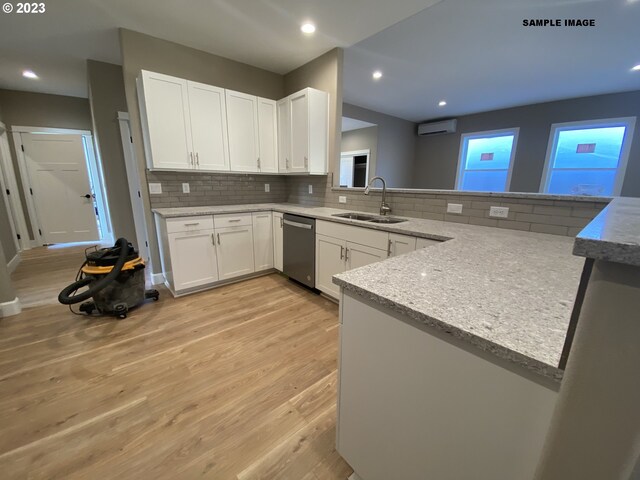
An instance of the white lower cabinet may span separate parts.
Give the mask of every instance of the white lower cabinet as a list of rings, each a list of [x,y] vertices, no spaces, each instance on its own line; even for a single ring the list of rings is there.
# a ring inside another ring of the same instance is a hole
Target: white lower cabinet
[[[347,241],[318,234],[316,236],[316,288],[326,294],[336,298],[339,296],[340,291],[339,287],[332,282],[332,276],[346,271],[345,253]]]
[[[209,284],[218,281],[218,268],[216,254],[216,248],[214,244],[214,230],[197,230],[172,233],[168,234],[169,249],[173,271],[173,287],[175,291],[185,290]]]
[[[252,225],[240,226],[217,228],[215,232],[216,248],[218,260],[218,274],[220,280],[225,280],[255,272]]]
[[[411,252],[416,250],[416,237],[406,235],[391,233],[389,235],[389,242],[388,255],[391,257],[399,256],[400,255]]]
[[[253,239],[254,261],[254,268],[256,272],[273,268],[274,264],[273,229],[272,215],[271,212],[254,212],[252,215]]]
[[[368,265],[387,258],[387,251],[369,246],[359,244],[342,239],[319,234],[316,234],[316,288],[326,294],[335,298],[338,298],[340,291],[339,287],[333,283],[332,278],[335,275],[353,269]]]
[[[273,212],[273,216],[272,220],[273,226],[273,246],[274,266],[277,270],[282,271],[283,269],[283,214],[279,212]]]

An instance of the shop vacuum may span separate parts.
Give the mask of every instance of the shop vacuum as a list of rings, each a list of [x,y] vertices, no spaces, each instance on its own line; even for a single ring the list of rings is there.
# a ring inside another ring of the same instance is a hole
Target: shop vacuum
[[[159,292],[155,290],[145,290],[144,262],[130,242],[123,238],[119,238],[113,247],[85,251],[85,260],[77,274],[76,281],[63,289],[58,296],[59,303],[70,306],[92,298],[94,300],[80,304],[80,311],[90,315],[95,311],[101,314],[113,315],[121,319],[126,318],[128,310],[141,304],[147,299],[159,300]],[[77,293],[84,286],[87,290]]]

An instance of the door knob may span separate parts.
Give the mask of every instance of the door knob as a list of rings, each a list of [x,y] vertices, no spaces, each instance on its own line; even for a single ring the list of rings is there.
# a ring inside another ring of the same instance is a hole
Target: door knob
[[[80,196],[85,198],[88,199],[92,198],[92,195],[90,194],[84,194],[86,195],[82,195]]]

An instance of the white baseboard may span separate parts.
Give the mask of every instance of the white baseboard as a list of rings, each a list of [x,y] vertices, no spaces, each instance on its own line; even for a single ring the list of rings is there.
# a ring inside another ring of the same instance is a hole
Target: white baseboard
[[[22,311],[20,302],[17,297],[13,300],[8,302],[0,303],[0,318],[19,314]]]
[[[19,263],[20,263],[21,259],[20,253],[16,253],[16,254],[7,264],[7,270],[11,273],[15,270]]]
[[[164,284],[165,280],[164,275],[161,273],[153,273],[155,274],[151,274],[151,279],[152,285],[159,285]]]

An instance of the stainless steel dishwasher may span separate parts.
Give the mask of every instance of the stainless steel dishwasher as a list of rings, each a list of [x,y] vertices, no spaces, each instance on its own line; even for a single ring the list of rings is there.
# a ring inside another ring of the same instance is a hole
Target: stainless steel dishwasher
[[[311,288],[315,288],[315,219],[296,215],[288,214],[285,213],[283,217],[283,272],[290,278]]]

